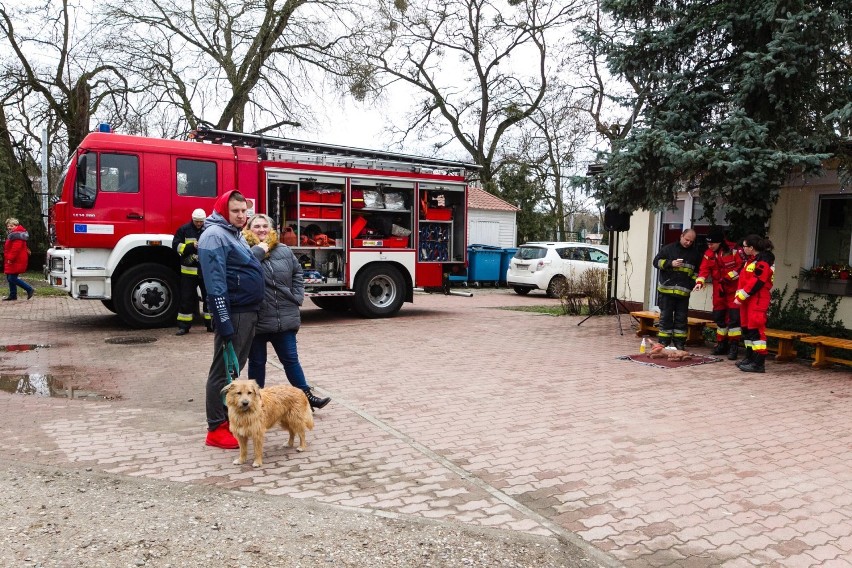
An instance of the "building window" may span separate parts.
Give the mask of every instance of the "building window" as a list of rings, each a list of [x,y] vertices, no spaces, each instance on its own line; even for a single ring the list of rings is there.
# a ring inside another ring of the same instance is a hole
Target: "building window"
[[[820,195],[814,254],[814,267],[829,264],[852,264],[852,195],[829,195]]]
[[[177,159],[177,194],[183,196],[208,197],[217,197],[217,186],[216,163],[189,159]]]

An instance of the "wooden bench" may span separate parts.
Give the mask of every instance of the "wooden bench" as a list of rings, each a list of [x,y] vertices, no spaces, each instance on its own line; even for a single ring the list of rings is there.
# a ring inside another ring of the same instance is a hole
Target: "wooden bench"
[[[775,354],[775,362],[787,362],[795,360],[797,353],[794,348],[794,341],[810,335],[806,333],[767,328],[765,331],[766,338],[773,338],[778,340],[778,347],[767,346],[767,350]],[[706,326],[712,330],[717,327],[715,323],[711,323]]]
[[[635,311],[630,313],[639,323],[639,327],[635,335],[640,336],[657,334],[659,330],[656,324],[659,319],[659,313],[652,311]],[[709,324],[714,324],[712,320],[688,317],[686,345],[704,345],[703,330]]]
[[[837,357],[832,357],[828,355],[827,350],[831,348],[838,348],[852,351],[852,340],[836,338],[825,336],[809,336],[799,339],[804,343],[810,344],[815,346],[814,361],[812,366],[816,368],[824,368],[829,366],[833,363],[837,363],[852,366],[852,359],[845,359]]]
[[[768,348],[768,350],[775,352],[775,362],[786,362],[794,360],[797,354],[793,346],[795,341],[809,336],[809,334],[800,332],[793,332],[784,330],[772,329],[765,329],[766,338],[773,338],[778,340],[778,345],[777,349]]]

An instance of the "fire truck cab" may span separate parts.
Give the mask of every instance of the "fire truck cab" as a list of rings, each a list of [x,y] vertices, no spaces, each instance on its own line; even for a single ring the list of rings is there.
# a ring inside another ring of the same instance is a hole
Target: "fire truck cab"
[[[46,270],[50,283],[75,298],[99,300],[131,327],[143,328],[170,325],[177,321],[179,261],[170,244],[177,228],[190,220],[191,212],[200,207],[210,214],[218,195],[235,188],[248,198],[250,213],[266,213],[273,219],[281,241],[292,247],[305,272],[306,295],[321,309],[340,311],[351,310],[366,318],[387,317],[396,314],[404,302],[412,302],[415,288],[445,289],[449,276],[466,273],[467,182],[477,174],[476,165],[408,155],[200,128],[186,142],[100,132],[88,134],[74,154],[60,182],[60,195],[52,211],[54,246],[48,251]]]

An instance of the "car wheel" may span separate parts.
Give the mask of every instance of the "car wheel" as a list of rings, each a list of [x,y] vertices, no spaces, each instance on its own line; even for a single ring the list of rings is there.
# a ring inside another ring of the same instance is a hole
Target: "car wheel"
[[[516,286],[513,288],[516,294],[524,296],[529,294],[531,290],[528,288]]]
[[[546,295],[550,298],[559,298],[562,294],[566,284],[566,279],[562,276],[555,276],[550,282],[548,286],[546,291]]]

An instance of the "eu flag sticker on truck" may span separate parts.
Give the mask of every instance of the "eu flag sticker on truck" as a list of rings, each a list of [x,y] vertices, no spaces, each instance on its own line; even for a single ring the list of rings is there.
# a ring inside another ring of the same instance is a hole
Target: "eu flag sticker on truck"
[[[79,224],[75,223],[73,231],[80,234],[94,234],[109,235],[114,234],[114,225],[96,224]]]

